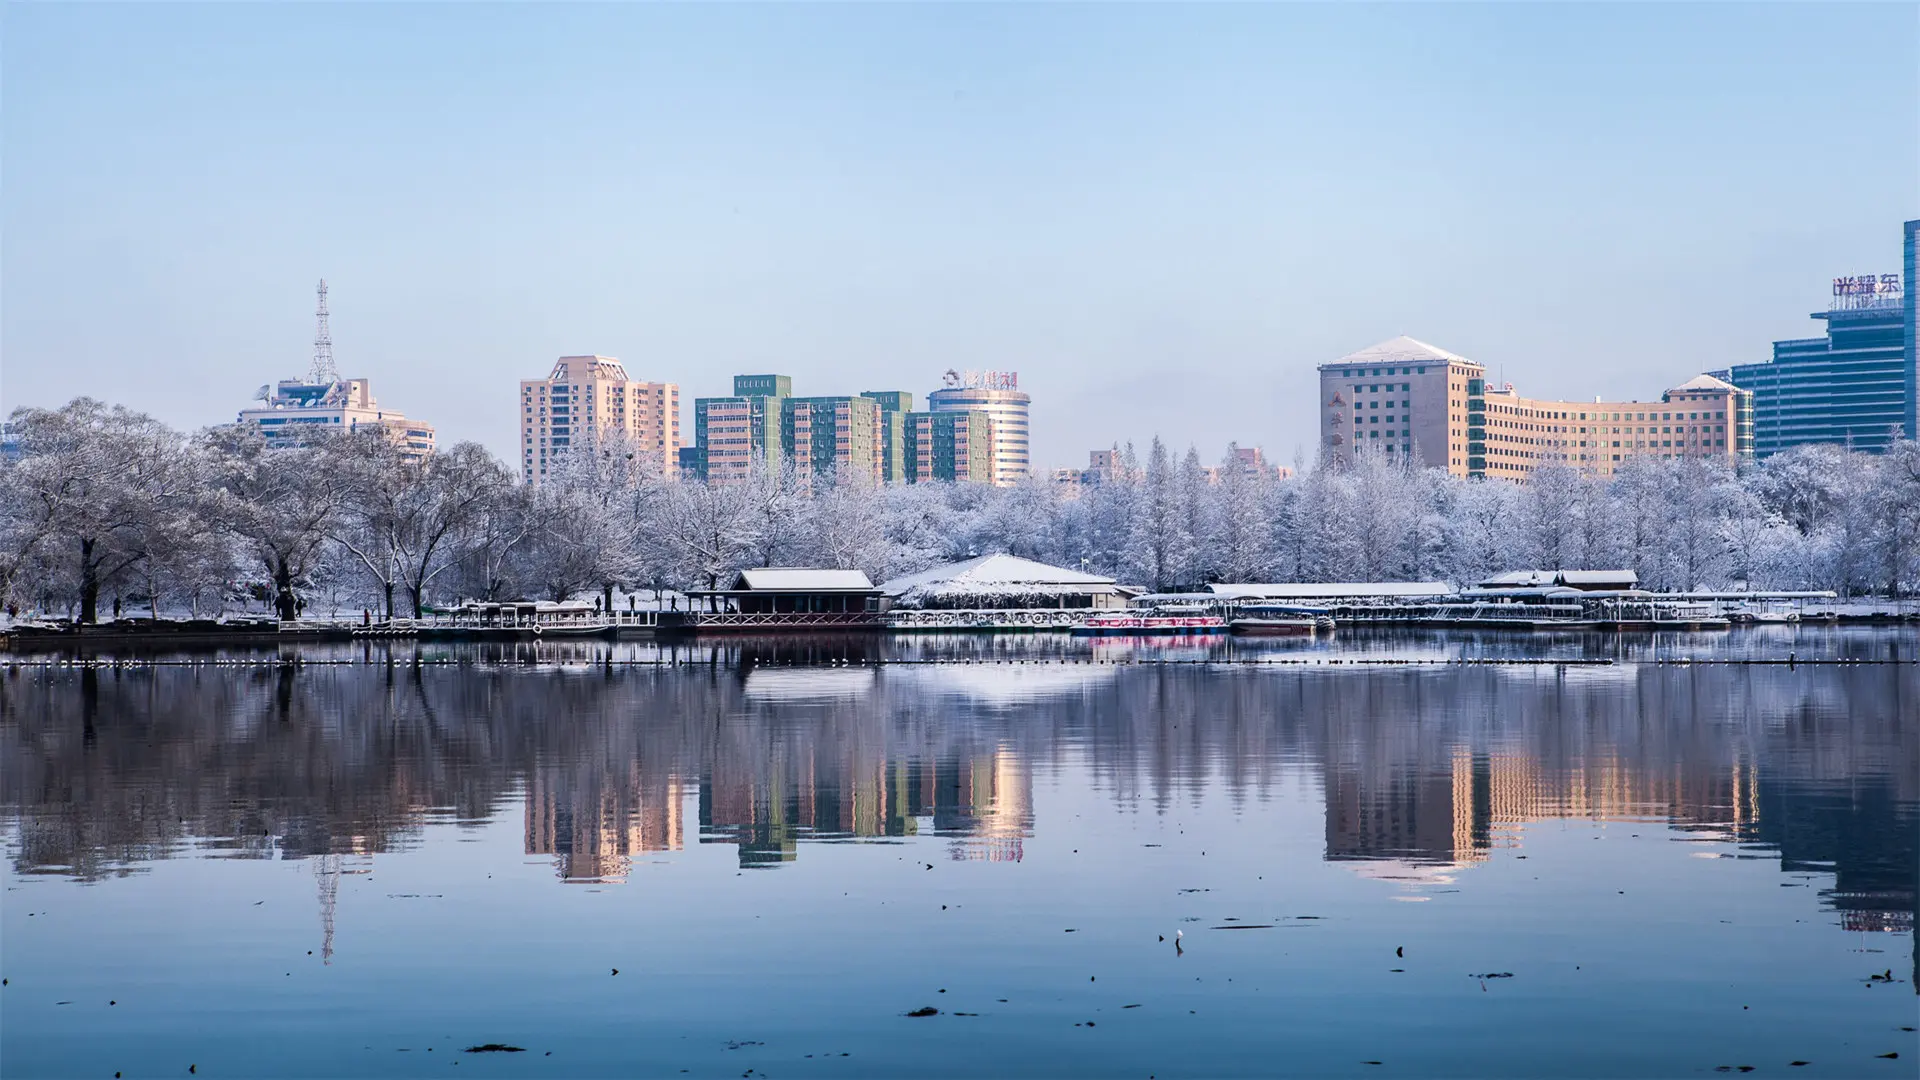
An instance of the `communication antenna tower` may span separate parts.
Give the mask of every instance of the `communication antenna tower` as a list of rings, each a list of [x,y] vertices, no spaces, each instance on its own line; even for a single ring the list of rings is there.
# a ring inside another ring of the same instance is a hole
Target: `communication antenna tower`
[[[335,913],[339,882],[342,870],[342,857],[336,853],[318,857],[313,864],[318,887],[321,920],[323,933],[322,952],[322,965],[330,965],[332,956],[335,931]]]
[[[331,384],[339,381],[339,375],[333,359],[327,302],[327,283],[322,279],[318,283],[317,298],[316,327],[313,358],[309,381],[314,384]]]

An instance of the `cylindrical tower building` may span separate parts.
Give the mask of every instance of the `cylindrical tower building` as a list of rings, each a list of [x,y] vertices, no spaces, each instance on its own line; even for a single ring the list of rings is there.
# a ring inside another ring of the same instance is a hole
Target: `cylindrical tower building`
[[[1024,482],[1030,474],[1029,412],[1030,396],[1017,389],[1017,372],[960,372],[948,371],[942,388],[929,394],[929,409],[935,412],[973,411],[984,413],[992,420],[992,443],[995,455],[994,482],[997,486],[1011,486]]]

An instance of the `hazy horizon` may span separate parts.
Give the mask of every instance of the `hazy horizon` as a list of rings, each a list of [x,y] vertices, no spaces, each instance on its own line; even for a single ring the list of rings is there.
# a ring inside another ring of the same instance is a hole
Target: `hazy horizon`
[[[679,383],[689,441],[692,398],[727,393],[734,372],[784,372],[807,395],[901,388],[923,399],[947,368],[1014,370],[1032,397],[1035,467],[1085,464],[1087,449],[1155,436],[1215,460],[1230,439],[1289,463],[1317,442],[1315,365],[1402,333],[1469,357],[1534,397],[1648,399],[1702,371],[1767,358],[1772,339],[1817,336],[1832,276],[1899,270],[1900,221],[1920,215],[1920,12],[1914,5],[1047,7],[1042,6],[7,6],[0,58],[1,411],[91,394],[187,427],[231,421],[257,388],[308,369],[316,279],[329,280],[334,353],[343,376],[369,378],[382,405],[435,423],[442,445],[471,438],[514,460],[517,381],[544,376],[559,355],[614,355],[634,377]]]

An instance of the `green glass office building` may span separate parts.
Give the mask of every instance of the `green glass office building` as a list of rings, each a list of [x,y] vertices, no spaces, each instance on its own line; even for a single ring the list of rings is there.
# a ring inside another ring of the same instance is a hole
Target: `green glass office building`
[[[744,481],[757,465],[779,470],[783,448],[782,429],[782,403],[793,393],[790,375],[736,375],[733,380],[734,396],[695,399],[695,453],[692,457],[700,478],[710,482],[729,483]]]

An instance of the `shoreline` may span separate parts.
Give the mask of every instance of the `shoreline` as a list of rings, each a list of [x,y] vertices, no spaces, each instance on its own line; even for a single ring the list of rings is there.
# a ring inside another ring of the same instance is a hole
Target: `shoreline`
[[[90,629],[10,628],[0,631],[0,656],[82,655],[112,651],[132,654],[236,648],[268,651],[288,646],[411,643],[440,645],[550,644],[657,640],[653,627],[616,627],[589,634],[497,635],[443,629],[398,633],[344,626],[279,629],[269,624],[253,623],[221,628],[132,629],[110,626]],[[1356,621],[1330,632],[1337,635],[1405,631],[1475,634],[1494,633],[1515,638],[1580,635],[1632,638],[1655,634],[1720,635],[1791,626],[1811,628],[1920,626],[1920,612],[1871,611],[1838,613],[1793,624],[1743,624],[1697,628],[1661,627],[1554,626],[1479,624],[1467,626],[1455,621]],[[940,628],[938,637],[1068,636],[1066,631],[1053,628]],[[760,628],[753,637],[798,644],[821,639],[819,630]],[[925,628],[878,628],[870,637],[909,639],[929,636]],[[679,638],[720,643],[736,640],[737,635],[704,634]],[[1169,644],[1179,644],[1182,639],[1169,637]]]

